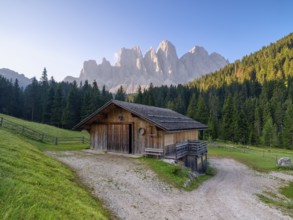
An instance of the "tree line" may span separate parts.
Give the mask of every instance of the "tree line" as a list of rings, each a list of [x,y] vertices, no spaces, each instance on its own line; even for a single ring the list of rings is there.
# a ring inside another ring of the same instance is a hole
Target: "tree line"
[[[134,102],[148,105],[152,105],[160,107],[169,108],[173,110],[186,115],[196,120],[208,125],[208,130],[204,132],[204,139],[210,139],[215,140],[217,139],[226,140],[238,143],[279,147],[293,148],[293,77],[285,81],[280,80],[263,82],[262,86],[259,82],[246,81],[242,83],[233,83],[218,89],[214,88],[204,91],[195,87],[191,88],[187,86],[170,86],[154,87],[150,86],[148,90],[138,92],[134,99]]]
[[[259,51],[231,64],[216,72],[202,77],[185,85],[154,87],[151,83],[148,89],[139,88],[136,94],[127,97],[121,86],[115,94],[115,99],[122,100],[131,99],[132,102],[172,109],[208,125],[208,130],[204,132],[204,139],[218,139],[232,141],[237,143],[279,147],[289,148],[293,149],[293,33],[279,41],[263,48]],[[0,76],[0,112],[29,120],[45,123],[60,127],[71,128],[81,120],[93,112],[114,97],[104,86],[101,90],[95,82],[91,85],[86,81],[82,84],[61,82],[57,84],[52,77],[49,81],[45,68],[40,80],[33,79],[33,83],[23,90],[19,86],[17,80],[13,83]]]
[[[19,87],[18,80],[12,82],[1,76],[0,77],[0,112],[6,114],[32,121],[44,123],[64,128],[71,128],[84,118],[96,110],[108,101],[113,98],[112,94],[105,90],[105,85],[102,89],[98,88],[96,81],[91,85],[86,81],[82,84],[63,82],[56,82],[53,77],[49,80],[46,68],[45,67],[41,78],[38,82],[37,78],[33,78],[32,83],[24,89]]]
[[[275,43],[263,48],[259,51],[233,63],[214,73],[204,76],[185,85],[155,88],[151,85],[149,89],[142,92],[140,88],[134,102],[170,108],[208,125],[208,129],[204,134],[204,138],[227,140],[244,144],[250,144],[279,147],[284,147],[293,149],[293,40],[293,33]]]

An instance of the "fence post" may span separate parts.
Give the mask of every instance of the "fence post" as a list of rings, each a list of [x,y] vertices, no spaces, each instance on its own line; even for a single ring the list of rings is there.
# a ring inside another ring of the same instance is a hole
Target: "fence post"
[[[83,145],[85,143],[85,139],[83,135],[82,140]]]
[[[0,117],[0,126],[2,126],[3,121],[3,117]]]
[[[55,145],[58,145],[58,137],[56,137],[55,140]]]

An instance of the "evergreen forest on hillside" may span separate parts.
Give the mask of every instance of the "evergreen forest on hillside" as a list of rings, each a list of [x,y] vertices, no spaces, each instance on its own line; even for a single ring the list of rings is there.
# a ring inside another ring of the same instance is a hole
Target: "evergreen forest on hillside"
[[[208,125],[209,129],[204,134],[204,139],[221,139],[243,144],[251,144],[293,149],[293,34],[290,34],[277,42],[261,49],[261,50],[233,63],[214,73],[204,76],[185,85],[154,87],[150,85],[149,89],[142,91],[140,88],[131,101],[143,104],[169,108],[186,115]],[[71,128],[82,119],[113,98],[112,94],[106,91],[104,86],[100,91],[95,82],[91,85],[85,82],[79,86],[75,83],[55,82],[54,79],[48,80],[46,68],[44,69],[42,78],[38,82],[35,78],[32,84],[25,89],[19,88],[17,81],[12,82],[0,76],[0,112],[22,118],[66,128]],[[125,100],[126,95],[121,86],[114,99]]]
[[[20,88],[17,79],[14,83],[0,76],[0,113],[7,114],[32,121],[44,123],[58,127],[71,129],[75,125],[82,119],[100,107],[108,101],[112,99],[112,94],[107,91],[104,86],[101,91],[95,82],[92,86],[86,82],[82,85],[77,85],[77,83],[68,83],[64,82],[58,83],[52,78],[48,80],[46,67],[39,82],[34,78],[32,83],[24,89]]]
[[[293,148],[293,35],[292,33],[277,42],[261,49],[260,51],[245,57],[240,61],[228,65],[219,71],[202,77],[184,86],[170,87],[163,86],[159,88],[150,87],[148,91],[143,92],[139,91],[134,102],[165,107],[167,107],[207,124],[209,128],[204,134],[206,138],[227,140],[243,144],[252,144],[277,147]]]

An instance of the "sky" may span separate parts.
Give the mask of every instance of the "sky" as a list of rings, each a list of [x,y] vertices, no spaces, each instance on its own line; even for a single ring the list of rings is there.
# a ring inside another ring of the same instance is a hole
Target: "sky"
[[[210,53],[215,52],[219,53],[231,62],[250,54],[272,43],[293,32],[293,0],[287,0],[0,0],[0,68],[8,68],[17,72],[25,74],[28,78],[35,77],[39,80],[43,70],[46,66],[49,77],[53,76],[57,81],[61,81],[68,75],[78,77],[82,68],[84,61],[94,59],[100,64],[104,56],[113,66],[115,62],[115,56],[122,47],[129,48],[139,45],[143,54],[151,47],[156,49],[162,40],[169,40],[176,48],[179,58],[195,46],[202,46]]]

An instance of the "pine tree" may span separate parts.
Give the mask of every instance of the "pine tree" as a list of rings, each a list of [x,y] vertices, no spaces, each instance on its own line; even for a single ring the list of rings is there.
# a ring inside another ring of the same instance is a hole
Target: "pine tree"
[[[56,89],[54,93],[54,98],[52,108],[52,112],[51,121],[52,125],[54,125],[58,127],[61,127],[62,114],[63,110],[63,101],[62,88],[61,84],[59,84]]]
[[[267,117],[265,121],[265,122],[262,133],[261,140],[262,145],[267,146],[273,147],[272,146],[274,142],[275,131],[272,118],[271,117]]]
[[[42,122],[47,124],[51,124],[52,113],[54,102],[54,88],[52,87],[50,87],[49,91],[48,91],[46,99],[44,103],[45,103],[45,105],[43,113],[43,117]]]
[[[90,110],[92,112],[93,112],[103,105],[104,104],[103,100],[104,100],[99,89],[97,84],[96,81],[94,81],[92,87],[90,97],[91,97]]]
[[[198,98],[198,99],[195,115],[195,120],[197,120],[203,123],[207,123],[208,122],[208,118],[209,114],[207,106],[204,99],[202,95],[201,94]]]
[[[210,97],[208,101],[209,105],[208,107],[209,111],[208,128],[208,133],[209,137],[213,139],[217,139],[219,136],[219,122],[220,106],[220,102],[218,97],[215,91],[214,91],[208,96]]]
[[[139,103],[142,104],[143,102],[143,96],[141,87],[140,84],[137,91],[137,95],[135,97],[134,101],[135,103]]]
[[[26,115],[27,119],[29,119],[33,121],[37,121],[40,122],[42,117],[42,113],[41,94],[41,90],[38,82],[35,77],[34,79],[33,77],[32,83],[28,86],[26,87],[25,94],[25,101]]]
[[[89,92],[86,92],[84,95],[82,103],[81,112],[81,119],[86,118],[89,114],[93,113],[91,106],[91,102],[92,102],[91,96]]]
[[[10,107],[9,114],[10,114],[17,117],[22,117],[23,103],[23,98],[22,91],[19,86],[18,81],[18,79],[16,79],[13,85],[11,94],[9,98],[10,100]]]
[[[126,99],[126,94],[123,89],[122,84],[119,89],[118,89],[116,94],[115,97],[116,100],[125,101]]]
[[[243,111],[244,110],[240,110],[238,118],[237,128],[236,141],[241,144],[247,144],[249,140],[249,137],[248,124],[246,116]]]
[[[233,103],[231,95],[229,95],[226,99],[224,103],[222,111],[221,130],[221,138],[224,140],[233,140],[233,136],[234,132],[232,126],[233,120],[231,116],[233,115]]]
[[[284,147],[291,149],[293,149],[293,105],[291,99],[287,100],[287,106],[286,113],[284,119],[284,126],[282,138],[283,139],[283,143]]]
[[[173,108],[173,110],[182,114],[185,114],[185,108],[183,100],[181,96],[179,94],[174,101]]]
[[[80,121],[80,99],[76,82],[74,80],[74,82],[70,91],[67,98],[67,103],[65,109],[63,113],[62,119],[62,123],[63,127],[67,128],[71,128],[75,125]]]
[[[41,86],[47,89],[48,85],[49,87],[49,82],[46,68],[45,67],[42,73],[42,75],[40,79]]]
[[[208,128],[207,132],[205,132],[206,135],[213,140],[217,139],[218,137],[218,128],[219,130],[218,125],[219,127],[218,122],[217,118],[216,118],[212,116],[209,119],[208,124]]]
[[[250,138],[250,142],[253,144],[258,144],[260,143],[260,139],[262,128],[262,123],[261,110],[258,105],[257,105],[255,109],[254,116],[254,123],[253,130],[251,132]]]
[[[191,98],[189,102],[189,104],[187,110],[187,116],[191,118],[195,119],[197,106],[196,103],[196,98],[195,93],[194,93]]]
[[[147,95],[147,99],[145,104],[152,106],[156,105],[155,104],[155,98],[154,87],[152,83],[150,83],[150,84]]]

